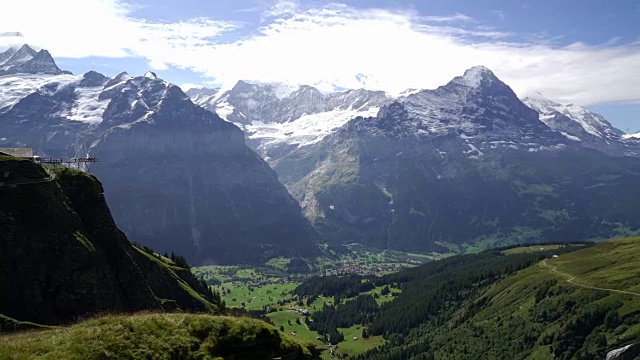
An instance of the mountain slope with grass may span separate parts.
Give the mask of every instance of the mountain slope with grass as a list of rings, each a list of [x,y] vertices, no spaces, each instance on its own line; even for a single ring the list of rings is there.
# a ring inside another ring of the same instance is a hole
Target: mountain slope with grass
[[[270,325],[255,319],[187,314],[140,314],[128,316],[107,316],[80,323],[69,327],[0,336],[0,359],[32,359],[36,357],[43,359],[192,359],[289,359],[313,359],[315,349],[299,343]]]
[[[457,292],[443,291],[437,296],[446,299],[450,294],[458,305],[403,330],[403,337],[396,334],[387,326],[385,336],[389,341],[381,350],[372,351],[360,358],[367,359],[448,359],[452,358],[575,359],[603,359],[609,350],[640,343],[640,259],[640,237],[609,241],[576,251],[547,258],[497,281],[488,278],[479,280],[472,286]],[[390,303],[382,312],[399,315],[403,301]],[[372,332],[378,331],[385,320],[381,315],[371,326]],[[402,284],[402,296],[419,283]],[[479,292],[470,289],[482,289],[482,284],[493,283]],[[522,254],[504,255],[508,258]]]
[[[145,310],[179,309],[197,311],[216,310],[211,291],[188,271],[150,251],[133,246],[116,226],[105,201],[102,186],[96,178],[89,174],[75,170],[60,168],[48,170],[30,161],[4,156],[0,160],[0,174],[2,178],[0,210],[0,314],[16,320],[15,324],[30,322],[41,324],[58,324],[73,321],[78,318],[104,312],[125,312]],[[9,331],[22,326],[11,326],[11,320],[3,331]]]

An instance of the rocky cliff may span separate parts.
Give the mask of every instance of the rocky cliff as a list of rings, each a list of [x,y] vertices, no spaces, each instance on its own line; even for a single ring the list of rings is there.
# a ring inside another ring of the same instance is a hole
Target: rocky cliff
[[[75,170],[61,169],[48,173],[40,166],[30,161],[3,156],[0,160],[0,174],[2,178],[0,210],[0,313],[15,319],[43,324],[56,324],[103,312],[125,312],[143,310],[162,310],[165,303],[186,310],[215,310],[215,305],[206,300],[212,296],[210,291],[199,284],[190,273],[164,262],[142,255],[142,250],[131,245],[123,233],[116,227],[104,198],[102,186],[93,176]],[[159,275],[167,279],[160,284],[157,279]]]

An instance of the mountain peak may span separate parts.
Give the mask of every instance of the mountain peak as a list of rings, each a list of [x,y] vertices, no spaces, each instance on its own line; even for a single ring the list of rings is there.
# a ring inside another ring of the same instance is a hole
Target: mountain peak
[[[55,63],[55,61],[49,52],[44,49],[37,51],[27,44],[23,44],[19,49],[14,52],[11,48],[6,52],[0,55],[0,62],[3,66],[3,70],[0,70],[0,75],[9,74],[25,73],[32,74],[50,74],[54,75],[63,74],[70,74],[70,72],[61,70]],[[6,56],[12,52],[13,52],[10,57]]]
[[[149,71],[147,71],[144,75],[145,78],[152,79],[157,79],[157,75],[153,72]]]
[[[19,49],[18,51],[24,51],[31,52],[35,53],[36,52],[32,47],[27,44],[23,44]]]
[[[105,88],[108,88],[120,83],[128,80],[134,78],[126,72],[121,72],[110,80],[109,80],[105,86]]]
[[[52,56],[48,50],[43,49],[36,53],[36,54],[33,59],[36,60],[41,61],[45,61],[54,62],[54,60]],[[30,46],[29,49],[31,49]]]
[[[4,65],[19,65],[24,63],[34,58],[38,54],[33,48],[26,44],[23,44],[21,47],[14,51],[12,51],[14,49],[8,49],[7,54],[11,52],[11,56],[7,59]]]
[[[492,81],[497,78],[491,70],[484,66],[479,65],[467,69],[461,77],[457,77],[458,82],[465,85],[469,87],[480,87],[484,80]]]

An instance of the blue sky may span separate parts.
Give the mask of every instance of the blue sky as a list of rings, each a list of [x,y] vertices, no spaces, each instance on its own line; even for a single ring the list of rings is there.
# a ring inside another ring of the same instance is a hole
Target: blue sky
[[[640,0],[608,1],[582,0],[413,0],[349,0],[339,1],[251,0],[182,1],[158,0],[23,0],[12,2],[0,16],[0,31],[21,31],[28,42],[50,50],[62,68],[78,73],[95,70],[111,76],[123,71],[139,75],[150,69],[173,83],[229,87],[240,79],[256,81],[283,81],[309,84],[324,89],[365,87],[397,93],[407,88],[435,88],[471,66],[481,64],[489,67],[521,96],[537,90],[555,101],[577,103],[601,113],[621,130],[633,132],[640,130]]]

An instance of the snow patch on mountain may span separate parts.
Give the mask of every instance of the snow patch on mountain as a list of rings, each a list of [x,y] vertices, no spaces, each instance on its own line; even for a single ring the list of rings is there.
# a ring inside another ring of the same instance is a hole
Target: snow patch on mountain
[[[84,88],[76,88],[74,91],[76,98],[73,106],[66,111],[58,114],[60,116],[69,119],[67,120],[84,122],[94,124],[100,123],[102,120],[102,115],[108,106],[110,99],[99,100],[99,96],[103,90],[103,86],[98,87]]]
[[[239,81],[231,90],[223,91],[217,89],[197,88],[188,89],[187,94],[195,103],[210,111],[217,113],[221,118],[236,125],[244,130],[249,145],[268,159],[271,148],[307,146],[318,142],[357,116],[374,116],[383,104],[391,99],[383,92],[369,91],[361,89],[329,93],[324,93],[311,86],[286,83],[254,83]],[[273,155],[281,152],[277,150]]]
[[[82,76],[67,75],[25,74],[18,75],[0,76],[0,112],[9,108],[30,94],[35,92],[46,84],[57,83],[64,86],[81,80]]]
[[[561,131],[560,133],[564,136],[571,140],[576,141],[581,141],[583,140],[577,137]]]
[[[640,132],[633,134],[628,134],[622,135],[622,138],[626,140],[640,140]]]
[[[255,122],[251,125],[241,125],[250,140],[260,140],[260,145],[257,147],[261,150],[277,145],[284,144],[302,146],[309,146],[317,143],[350,120],[359,116],[367,117],[374,116],[378,112],[378,108],[371,108],[363,112],[352,110],[336,110],[315,114],[305,115],[295,121],[284,123],[267,123]]]
[[[233,113],[234,109],[233,105],[229,104],[226,100],[226,99],[218,103],[214,104],[213,105],[213,112],[217,113],[223,120],[228,121],[229,116]],[[205,107],[205,109],[210,110],[210,107]],[[243,124],[238,124],[241,125]]]

